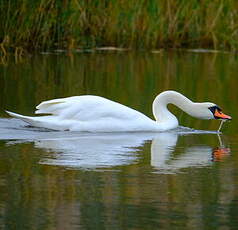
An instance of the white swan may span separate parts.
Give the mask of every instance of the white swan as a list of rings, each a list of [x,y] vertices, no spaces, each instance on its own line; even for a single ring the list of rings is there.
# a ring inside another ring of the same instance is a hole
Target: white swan
[[[25,116],[7,111],[6,112],[13,117],[18,118],[28,123],[33,126],[46,128],[56,130],[85,131],[92,132],[114,132],[137,131],[153,131],[151,132],[164,131],[178,127],[178,120],[167,108],[167,104],[174,104],[188,114],[194,117],[202,119],[231,119],[231,117],[222,113],[220,108],[216,104],[208,102],[200,103],[195,103],[176,91],[164,91],[156,97],[153,103],[153,114],[155,118],[155,121],[140,112],[118,103],[99,96],[85,95],[51,100],[40,103],[37,107],[36,114],[52,114],[43,116],[33,117]]]

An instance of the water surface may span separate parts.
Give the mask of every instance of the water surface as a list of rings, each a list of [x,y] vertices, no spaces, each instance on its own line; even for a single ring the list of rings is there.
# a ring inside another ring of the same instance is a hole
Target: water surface
[[[142,53],[115,53],[61,54],[38,55],[18,62],[10,59],[6,65],[0,66],[0,83],[2,87],[0,94],[0,184],[1,188],[0,199],[0,227],[4,229],[188,229],[237,229],[238,173],[238,136],[236,131],[237,123],[237,90],[238,80],[236,76],[238,71],[237,56],[229,53],[164,52],[156,54]],[[152,117],[151,106],[153,99],[158,93],[168,89],[178,90],[194,101],[211,101],[217,103],[225,112],[233,117],[233,121],[224,125],[222,134],[216,134],[219,121],[203,121],[192,118],[172,106],[169,107],[177,116],[182,127],[165,133],[100,133],[59,132],[31,127],[16,119],[11,119],[4,113],[4,109],[29,115],[33,114],[35,106],[42,101],[54,98],[85,94],[94,94],[106,97],[136,109]]]

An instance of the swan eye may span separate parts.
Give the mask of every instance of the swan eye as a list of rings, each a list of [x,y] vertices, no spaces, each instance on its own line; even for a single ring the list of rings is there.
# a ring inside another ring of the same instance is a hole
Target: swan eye
[[[222,112],[221,108],[216,105],[215,106],[209,107],[209,109],[213,114],[213,116],[216,112],[216,110],[219,114],[220,113]]]

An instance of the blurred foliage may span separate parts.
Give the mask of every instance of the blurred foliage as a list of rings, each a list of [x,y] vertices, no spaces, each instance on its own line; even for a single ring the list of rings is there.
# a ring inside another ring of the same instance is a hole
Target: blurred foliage
[[[2,47],[0,51],[22,49],[30,51],[35,50],[64,49],[81,49],[106,46],[113,46],[117,47],[149,49],[176,47],[193,47],[236,50],[238,46],[238,4],[236,0],[164,0],[160,1],[148,0],[57,0],[2,0],[0,4],[0,42]]]

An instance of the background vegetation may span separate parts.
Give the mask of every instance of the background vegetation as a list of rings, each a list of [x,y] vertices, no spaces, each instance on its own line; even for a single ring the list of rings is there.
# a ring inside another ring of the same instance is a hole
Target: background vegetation
[[[0,5],[0,49],[4,54],[9,48],[20,54],[24,50],[74,49],[83,49],[106,46],[110,46],[128,48],[154,49],[175,47],[206,48],[236,50],[238,46],[238,1],[234,0],[131,0],[28,0],[1,0]]]

